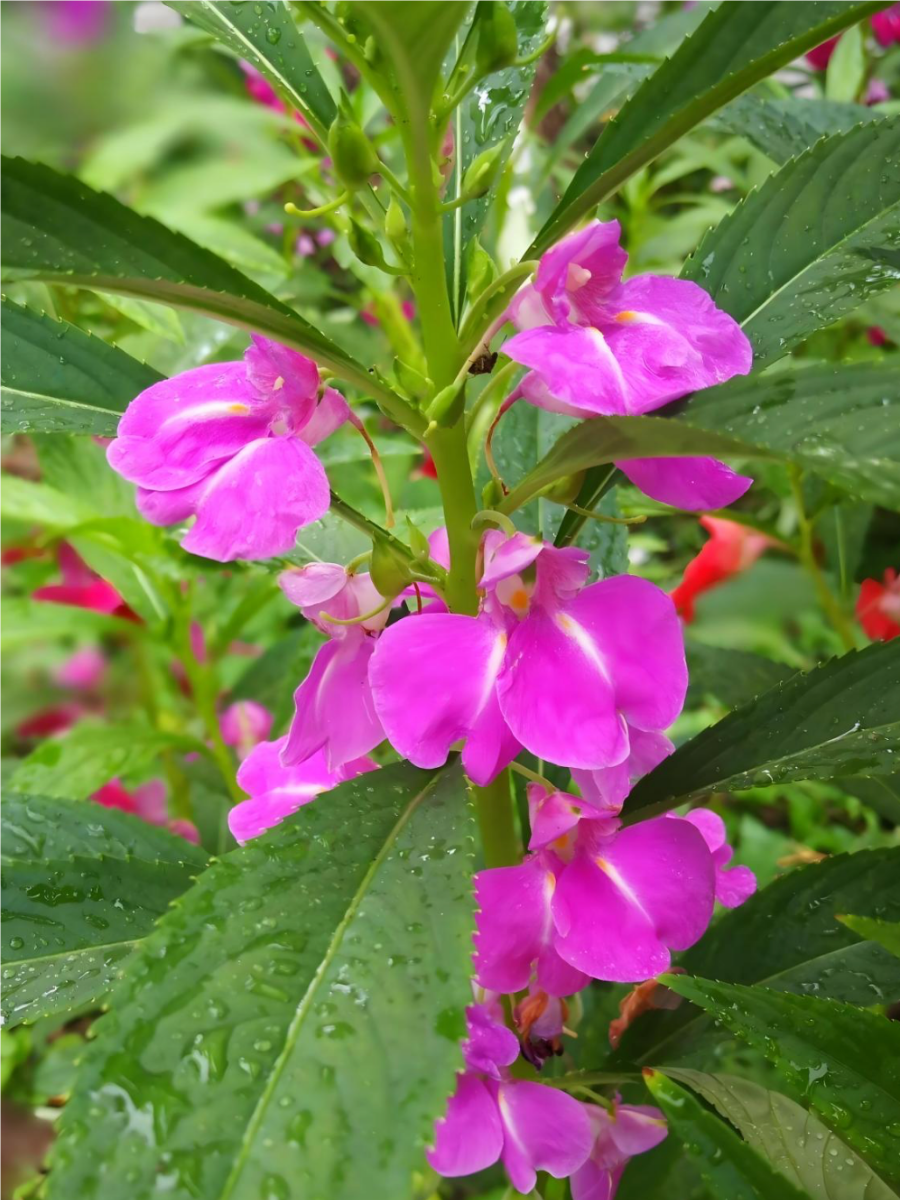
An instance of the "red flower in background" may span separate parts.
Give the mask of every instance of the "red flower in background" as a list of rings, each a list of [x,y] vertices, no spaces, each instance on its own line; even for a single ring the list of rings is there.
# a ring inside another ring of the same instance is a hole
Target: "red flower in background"
[[[126,603],[116,589],[90,569],[71,546],[64,542],[58,547],[58,561],[63,582],[41,586],[34,593],[34,599],[82,608],[139,622],[141,620]]]
[[[807,61],[814,69],[823,71],[827,69],[828,64],[840,38],[840,34],[815,47],[806,53],[805,57]]]
[[[862,582],[856,605],[856,616],[863,630],[870,639],[880,641],[888,641],[900,635],[900,580],[896,570],[890,568],[885,571],[882,583],[875,579],[867,579]]]
[[[129,792],[115,777],[93,794],[91,799],[105,807],[114,808],[130,813],[151,824],[166,828],[171,832],[196,844],[200,841],[199,833],[193,823],[184,819],[169,819],[165,788],[162,780],[151,780]]]
[[[888,8],[871,16],[872,29],[876,39],[882,47],[887,47],[900,41],[900,4],[894,4]]]
[[[751,566],[766,548],[777,543],[767,536],[730,520],[703,515],[699,522],[711,535],[696,557],[687,564],[682,582],[671,594],[677,610],[687,623],[694,619],[694,605],[697,597]]]

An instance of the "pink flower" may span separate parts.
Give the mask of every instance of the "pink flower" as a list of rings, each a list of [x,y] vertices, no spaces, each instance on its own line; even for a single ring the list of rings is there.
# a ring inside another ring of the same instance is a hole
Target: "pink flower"
[[[544,1170],[556,1178],[566,1178],[587,1160],[594,1134],[585,1107],[562,1091],[542,1084],[511,1079],[506,1069],[518,1055],[518,1042],[514,1035],[477,1006],[468,1008],[469,1039],[463,1046],[467,1070],[459,1076],[445,1116],[435,1123],[434,1147],[427,1152],[428,1162],[440,1174],[447,1177],[469,1175],[502,1161],[513,1187],[525,1195],[534,1189],[537,1171]]]
[[[270,732],[273,721],[273,714],[260,704],[252,700],[241,700],[232,704],[221,713],[219,720],[220,728],[225,745],[236,746],[239,758],[245,759],[256,744],[264,740]]]
[[[584,1104],[594,1137],[594,1143],[587,1161],[573,1174],[570,1183],[572,1200],[613,1200],[622,1174],[630,1158],[651,1149],[662,1142],[668,1134],[665,1119],[660,1110],[654,1107],[622,1105],[616,1100],[610,1112],[596,1105]]]
[[[319,374],[312,360],[255,334],[242,361],[202,366],[151,386],[130,403],[119,424],[117,437],[107,450],[109,462],[122,476],[139,485],[136,500],[141,513],[154,524],[174,524],[195,515],[197,520],[181,541],[185,550],[222,562],[240,558],[265,558],[286,552],[293,546],[297,529],[323,516],[331,499],[325,470],[311,449],[351,416],[348,404],[338,392],[327,387],[319,400]]]
[[[62,542],[57,549],[58,560],[62,582],[57,584],[44,585],[33,592],[34,599],[88,609],[103,614],[119,616],[136,621],[140,621],[113,586],[102,579],[86,565],[79,555],[68,543]]]
[[[872,15],[871,22],[874,35],[879,44],[884,47],[900,42],[900,4],[894,4],[889,7]]]
[[[825,71],[839,40],[841,34],[830,39],[816,47],[806,53],[805,57],[808,63],[816,70]]]
[[[385,603],[367,574],[351,574],[336,564],[319,563],[282,573],[278,581],[289,600],[329,638],[316,655],[308,675],[295,692],[295,713],[282,754],[285,765],[298,765],[323,749],[328,770],[335,771],[367,754],[385,738],[375,707],[369,683],[369,665],[380,632],[388,618],[387,608],[365,620],[344,626],[328,620],[329,616],[345,622],[364,616]]]
[[[735,320],[717,308],[707,293],[693,282],[645,274],[620,282],[627,256],[619,245],[620,224],[595,222],[563,239],[543,256],[534,280],[514,298],[507,315],[520,331],[503,345],[504,353],[532,370],[522,381],[521,394],[528,402],[549,410],[582,417],[649,413],[692,392],[749,372],[752,362],[752,347]],[[637,487],[656,500],[691,510],[723,507],[741,496],[753,482],[712,458],[625,459],[616,464]]]
[[[698,554],[686,565],[682,582],[670,593],[679,613],[689,624],[695,617],[694,605],[697,597],[749,568],[767,548],[777,544],[774,539],[736,522],[706,515],[700,518],[700,523],[711,535]]]
[[[610,833],[607,822],[583,819],[559,855],[545,849],[528,857],[521,866],[483,870],[475,878],[480,911],[476,936],[475,968],[480,985],[502,992],[519,991],[533,981],[550,995],[563,996],[578,990],[591,978],[629,983],[653,977],[671,966],[671,950],[685,950],[704,934],[712,914],[715,891],[715,864],[702,834],[687,821],[660,817]]]
[[[361,774],[377,769],[377,764],[366,756],[345,764],[336,771],[329,771],[325,762],[324,751],[320,751],[296,766],[284,767],[280,758],[288,738],[283,737],[273,742],[262,742],[250,751],[237,773],[237,783],[251,798],[235,805],[228,813],[229,828],[237,841],[243,843],[281,822],[284,818],[312,800],[319,794]]]
[[[196,844],[200,842],[199,833],[192,822],[182,819],[169,820],[165,786],[161,780],[151,780],[129,792],[115,777],[93,794],[91,799],[105,807],[116,808],[134,815],[148,823],[166,828],[174,834]]]
[[[877,78],[871,78],[868,83],[863,99],[863,103],[870,106],[886,102],[891,99],[891,93],[889,88],[885,82]]]
[[[522,745],[543,760],[589,770],[621,764],[630,753],[629,727],[651,732],[666,728],[681,711],[687,680],[681,629],[671,602],[653,583],[623,575],[586,586],[587,553],[573,548],[557,549],[519,533],[508,539],[492,532],[485,541],[484,606],[478,617],[431,611],[402,619],[384,632],[374,650],[369,675],[376,710],[389,740],[402,756],[423,767],[439,767],[456,741],[464,740],[463,765],[477,784],[486,784],[519,753]]]
[[[105,36],[114,17],[114,6],[107,0],[46,0],[35,7],[41,18],[48,35],[52,40],[72,46],[86,45],[100,41]]]
[[[95,645],[78,649],[61,664],[53,673],[54,681],[61,686],[77,690],[90,690],[98,686],[104,677],[107,669],[107,660],[102,651]]]
[[[884,573],[883,582],[870,578],[862,582],[856,605],[856,616],[866,636],[873,640],[888,641],[900,635],[900,578],[894,569],[888,568]]]
[[[727,867],[734,854],[733,848],[726,842],[725,823],[719,815],[707,809],[698,808],[691,811],[683,818],[670,814],[674,819],[684,819],[694,825],[701,833],[713,858],[715,873],[715,898],[725,906],[731,908],[740,906],[755,892],[757,885],[756,877],[748,866]]]

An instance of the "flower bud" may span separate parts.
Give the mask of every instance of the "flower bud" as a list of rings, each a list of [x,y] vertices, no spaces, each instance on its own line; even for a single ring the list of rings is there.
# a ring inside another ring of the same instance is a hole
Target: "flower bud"
[[[406,216],[396,198],[392,197],[385,216],[385,231],[388,238],[400,257],[404,258],[409,247],[409,229]]]
[[[407,516],[407,522],[409,538],[409,544],[415,558],[424,562],[430,558],[431,551],[429,543],[425,534],[413,523],[411,519]]]
[[[485,0],[479,5],[478,36],[476,52],[476,63],[479,74],[486,74],[499,70],[512,64],[518,55],[518,39],[515,21],[507,5],[499,0]]]
[[[373,549],[370,567],[370,577],[379,593],[386,598],[394,598],[413,580],[409,559],[399,550],[394,542],[383,537],[376,536],[373,541]]]
[[[481,245],[476,236],[469,244],[466,253],[466,267],[467,293],[471,301],[476,299],[489,285],[497,276],[496,266],[492,258]]]
[[[442,390],[433,398],[426,411],[431,423],[441,426],[448,427],[453,425],[462,413],[465,400],[465,384],[455,381]]]
[[[328,149],[333,162],[335,171],[341,183],[350,190],[356,190],[364,185],[372,174],[379,170],[379,161],[370,140],[356,123],[339,114],[330,128],[328,136]]]
[[[380,244],[373,234],[351,218],[348,233],[349,245],[356,256],[363,264],[386,270],[390,269],[386,261]]]
[[[398,357],[394,361],[394,375],[401,389],[409,399],[421,400],[432,393],[434,388],[433,382],[415,368]]]
[[[505,141],[487,149],[476,157],[465,172],[462,185],[462,194],[469,200],[476,199],[486,195],[493,185],[502,167],[503,155],[505,148]]]
[[[567,476],[561,477],[546,489],[545,494],[548,498],[558,503],[567,504],[574,502],[581,488],[585,475],[583,471]]]

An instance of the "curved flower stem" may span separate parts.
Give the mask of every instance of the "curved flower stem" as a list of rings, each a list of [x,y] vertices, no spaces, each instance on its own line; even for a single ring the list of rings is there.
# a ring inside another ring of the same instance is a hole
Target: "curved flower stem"
[[[854,649],[856,642],[845,614],[832,592],[818,563],[815,552],[813,525],[806,512],[802,487],[802,470],[795,464],[790,464],[788,470],[796,509],[800,539],[799,558],[813,582],[827,618],[847,650]]]
[[[517,761],[513,761],[510,765],[510,769],[530,781],[538,783],[547,789],[548,791],[553,792],[557,790],[556,786],[543,776],[527,767]]]
[[[307,219],[319,217],[335,211],[345,204],[350,199],[350,193],[345,190],[337,197],[323,205],[306,210],[301,210],[292,202],[285,203],[284,210],[286,214],[300,218]]]

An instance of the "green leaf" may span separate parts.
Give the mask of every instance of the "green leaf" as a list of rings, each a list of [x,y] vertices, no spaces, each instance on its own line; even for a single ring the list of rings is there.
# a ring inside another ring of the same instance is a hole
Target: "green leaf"
[[[824,365],[734,379],[672,406],[673,419],[661,416],[593,417],[569,430],[498,506],[510,513],[557,480],[600,464],[641,457],[671,457],[701,455],[750,457],[794,462],[865,500],[900,509],[900,423],[893,408],[900,378],[900,370],[888,361],[836,367]]]
[[[691,1153],[694,1161],[711,1194],[732,1200],[805,1200],[803,1193],[737,1136],[731,1127],[708,1111],[688,1092],[658,1071],[645,1070],[644,1077],[648,1088],[667,1118],[671,1132],[682,1141]]]
[[[708,15],[696,31],[682,42],[677,51],[648,79],[607,126],[524,258],[535,258],[566,233],[596,205],[616,191],[621,184],[692,128],[756,83],[816,45],[879,9],[879,3],[854,4],[822,2],[786,5],[773,0],[751,4],[723,4]]]
[[[718,305],[739,321],[753,344],[755,367],[781,357],[800,341],[861,305],[867,298],[895,284],[898,270],[897,238],[900,233],[900,122],[877,121],[822,140],[768,179],[705,237],[680,274],[704,287]]]
[[[343,785],[211,867],[176,905],[129,966],[87,1055],[75,1098],[66,1106],[48,1194],[56,1200],[125,1194],[136,1200],[157,1194],[162,1171],[172,1200],[207,1195],[222,1200],[299,1194],[334,1198],[405,1195],[460,1066],[471,951],[471,817],[458,767],[434,775],[400,764]],[[134,1111],[150,1124],[135,1124]]]
[[[849,915],[838,915],[837,919],[843,924],[866,940],[875,942],[882,946],[892,955],[900,958],[900,923],[886,921],[865,917]]]
[[[900,643],[887,642],[852,652],[784,681],[691,739],[638,783],[622,809],[627,820],[643,819],[709,792],[763,786],[800,779],[833,779],[853,775],[874,776],[893,774],[900,745]]]
[[[735,708],[750,701],[777,684],[785,681],[796,673],[795,668],[750,652],[726,649],[689,640],[686,647],[689,667],[689,703],[698,701],[710,694],[729,708]]]
[[[458,105],[450,119],[454,140],[453,166],[444,200],[449,202],[459,197],[466,170],[480,153],[505,140],[504,162],[511,153],[515,134],[519,127],[533,83],[537,61],[523,66],[512,66],[493,73]],[[483,197],[465,204],[448,215],[445,221],[445,234],[451,303],[458,323],[466,295],[465,251],[483,226],[502,175],[498,169],[492,188]],[[520,59],[529,56],[537,49],[545,35],[548,4],[544,0],[512,0],[507,5],[516,24]]]
[[[863,941],[838,922],[836,912],[886,907],[885,916],[900,921],[900,890],[896,886],[900,849],[894,848],[839,855],[790,872],[751,897],[742,907],[726,912],[697,944],[682,956],[679,964],[694,975],[713,976],[731,983],[760,984],[781,991],[821,996],[861,1005],[887,1000],[900,993],[900,967],[894,958],[874,942]],[[622,1061],[665,1062],[678,1055],[690,1037],[709,1026],[705,1016],[683,1005],[678,1011],[649,1013],[624,1035],[621,1050]]]
[[[2,492],[0,496],[0,513],[4,519],[30,524],[36,524],[53,531],[61,531],[76,527],[96,516],[96,509],[75,497],[71,497],[49,485],[9,474],[4,474]]]
[[[2,326],[2,432],[61,431],[108,436],[115,433],[119,417],[133,397],[162,378],[158,373],[121,351],[71,325],[4,300],[0,306]]]
[[[95,725],[83,721],[68,733],[64,739],[45,741],[20,764],[9,783],[13,791],[50,797],[84,799],[113,778],[142,770],[157,760],[160,752],[171,749],[192,752],[206,752],[204,744],[191,737],[153,729],[148,726],[116,724]]]
[[[4,790],[0,811],[4,860],[16,859],[23,860],[67,859],[73,856],[99,858],[140,859],[202,869],[208,857],[200,848],[185,840],[123,811],[86,802],[21,794],[10,790]]]
[[[262,74],[288,106],[300,112],[321,143],[325,144],[328,129],[337,113],[334,102],[310,54],[304,39],[296,27],[287,4],[280,0],[263,5],[249,3],[225,4],[208,0],[192,0],[188,3],[169,2],[168,6],[176,10],[193,23],[211,33]]]
[[[175,898],[190,887],[192,866],[167,862],[150,863],[139,859],[73,858],[7,862],[2,866],[3,1021],[17,1024],[77,1010],[98,1001],[106,993],[121,964]]]
[[[724,1026],[773,1063],[786,1088],[891,1183],[900,1176],[900,1026],[878,1013],[830,1000],[722,983],[680,975],[663,976],[666,984],[713,1015]]]
[[[184,330],[177,312],[162,305],[108,293],[96,292],[106,304],[140,327],[158,336],[181,344],[185,342]]]
[[[367,370],[297,314],[225,262],[149,217],[136,214],[107,194],[95,192],[74,177],[62,175],[41,164],[3,158],[2,229],[4,262],[17,278],[42,279],[148,299],[190,309],[269,336],[306,354],[371,395],[375,384]]]
[[[0,602],[0,648],[7,649],[15,646],[64,637],[85,640],[105,634],[128,638],[143,636],[141,628],[132,621],[67,605],[15,597],[5,597]],[[10,477],[4,476],[4,493]]]
[[[887,777],[877,778],[841,779],[841,788],[875,811],[885,820],[896,825],[900,825],[900,772]]]
[[[839,40],[829,60],[826,72],[825,91],[827,101],[841,103],[854,101],[859,95],[865,82],[866,68],[866,60],[863,37],[861,27],[857,25],[846,32]]]
[[[717,114],[710,123],[713,127],[746,137],[750,142],[779,164],[800,156],[824,136],[847,132],[861,124],[885,119],[885,115],[877,109],[860,104],[830,102],[819,99],[792,98],[781,100],[764,99],[758,95],[748,94],[738,98]]]
[[[695,1070],[667,1068],[668,1075],[698,1092],[738,1129],[747,1144],[765,1156],[779,1172],[801,1188],[811,1200],[897,1200],[897,1196],[856,1153],[809,1112],[789,1098],[756,1083],[727,1074],[711,1074]]]

